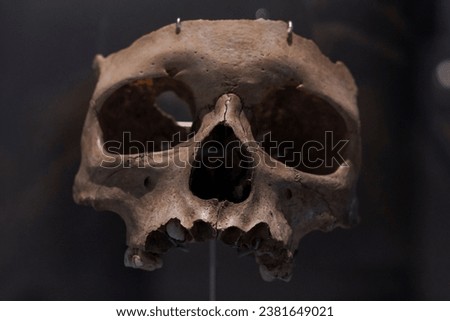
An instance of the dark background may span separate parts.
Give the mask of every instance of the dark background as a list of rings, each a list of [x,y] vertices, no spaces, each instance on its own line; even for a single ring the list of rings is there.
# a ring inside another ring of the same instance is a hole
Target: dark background
[[[208,299],[208,244],[190,245],[190,253],[173,250],[166,255],[163,269],[151,273],[124,268],[125,226],[116,214],[99,212],[72,203],[71,188],[80,158],[79,141],[88,100],[95,83],[90,64],[96,53],[108,54],[125,47],[142,35],[175,21],[178,16],[184,19],[253,19],[258,8],[266,8],[271,19],[292,20],[296,33],[314,40],[330,59],[344,61],[353,74],[359,87],[359,105],[362,125],[363,166],[358,188],[361,222],[357,228],[326,233],[315,232],[304,238],[299,247],[294,276],[290,283],[262,281],[253,258],[238,258],[232,249],[218,244],[217,265],[217,299],[262,300],[319,300],[450,299],[450,88],[439,82],[436,71],[438,64],[450,58],[450,2],[446,0],[387,1],[354,0],[250,1],[113,1],[109,0],[73,1],[11,1],[1,0],[0,5],[1,122],[0,135],[0,298],[11,300],[37,299],[140,300]]]

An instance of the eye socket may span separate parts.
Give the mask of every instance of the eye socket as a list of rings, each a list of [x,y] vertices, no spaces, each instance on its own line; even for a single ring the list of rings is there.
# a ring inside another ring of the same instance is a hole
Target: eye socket
[[[335,172],[339,166],[345,164],[347,140],[347,128],[344,120],[331,104],[320,98],[303,90],[291,87],[269,93],[262,103],[253,107],[250,119],[253,134],[256,140],[271,157],[290,167],[309,173],[319,175],[326,175]]]
[[[190,89],[183,83],[170,78],[157,78],[153,79],[142,79],[133,81],[119,88],[108,97],[98,113],[98,119],[103,135],[104,148],[110,153],[121,154],[134,154],[148,152],[156,152],[168,149],[187,139],[191,130],[188,120],[192,120],[194,105],[194,99]]]
[[[189,104],[178,96],[177,93],[172,90],[168,90],[161,93],[156,97],[155,102],[160,109],[166,113],[171,115],[179,122],[185,123],[192,122],[192,116]]]

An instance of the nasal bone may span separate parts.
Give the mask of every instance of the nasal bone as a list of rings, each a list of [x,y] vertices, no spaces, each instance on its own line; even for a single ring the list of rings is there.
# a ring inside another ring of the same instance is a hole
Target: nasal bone
[[[216,103],[215,108],[215,113],[223,116],[222,122],[227,123],[235,117],[232,116],[238,116],[241,112],[242,108],[241,99],[235,94],[231,93],[227,93],[219,97]]]

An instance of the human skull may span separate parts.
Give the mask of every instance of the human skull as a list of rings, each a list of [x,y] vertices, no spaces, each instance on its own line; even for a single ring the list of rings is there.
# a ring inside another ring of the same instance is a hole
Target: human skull
[[[254,254],[264,280],[280,279],[289,280],[292,272],[293,256],[301,238],[313,230],[329,231],[337,227],[349,227],[357,221],[354,190],[360,164],[360,135],[355,82],[347,69],[341,62],[333,63],[321,53],[313,42],[293,34],[284,21],[257,20],[187,21],[167,26],[135,41],[130,47],[105,57],[97,56],[94,64],[99,77],[88,111],[82,135],[82,160],[74,185],[74,199],[79,203],[118,213],[126,223],[128,249],[125,254],[125,265],[151,271],[162,266],[162,254],[173,247],[181,247],[186,243],[217,238],[243,252]],[[157,105],[156,97],[170,90],[189,105],[193,124],[179,123]]]

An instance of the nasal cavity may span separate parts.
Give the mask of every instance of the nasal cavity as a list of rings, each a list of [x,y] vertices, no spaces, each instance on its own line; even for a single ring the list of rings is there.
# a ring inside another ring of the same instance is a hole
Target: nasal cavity
[[[220,201],[229,201],[235,203],[239,203],[245,201],[248,197],[251,191],[252,170],[254,161],[247,147],[241,143],[234,133],[231,127],[219,123],[211,132],[201,144],[197,152],[191,173],[190,180],[190,188],[193,194],[202,199],[216,199]]]

